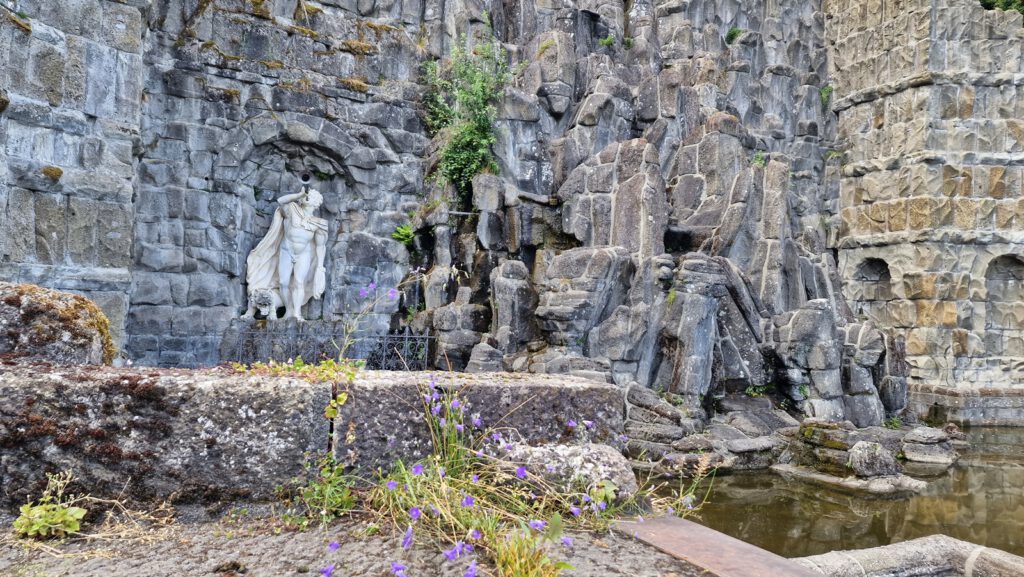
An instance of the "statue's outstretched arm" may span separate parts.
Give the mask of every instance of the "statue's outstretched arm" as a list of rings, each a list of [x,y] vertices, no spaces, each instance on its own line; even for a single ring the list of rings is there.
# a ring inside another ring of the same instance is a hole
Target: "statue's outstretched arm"
[[[298,201],[307,193],[304,187],[303,190],[299,192],[283,196],[277,199],[277,202],[282,205]]]

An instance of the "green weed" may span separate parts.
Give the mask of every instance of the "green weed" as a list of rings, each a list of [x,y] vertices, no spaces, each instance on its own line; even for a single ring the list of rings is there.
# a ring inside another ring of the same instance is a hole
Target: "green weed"
[[[41,498],[35,503],[28,502],[20,508],[20,514],[13,524],[13,529],[19,536],[39,539],[62,538],[78,532],[87,510],[78,506],[84,498],[65,494],[66,489],[74,478],[70,470],[57,474],[47,473],[47,486]]]

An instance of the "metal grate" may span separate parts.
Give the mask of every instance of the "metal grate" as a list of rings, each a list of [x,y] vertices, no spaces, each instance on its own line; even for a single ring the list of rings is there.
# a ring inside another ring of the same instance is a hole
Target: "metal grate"
[[[248,330],[228,334],[234,343],[225,342],[222,348],[222,362],[234,361],[249,364],[254,362],[283,361],[300,357],[307,362],[315,362],[328,358],[338,358],[344,349],[345,358],[365,361],[366,368],[376,370],[425,370],[431,368],[430,353],[434,340],[432,336],[412,333],[359,337],[353,337],[346,347],[347,332],[319,332],[303,333],[292,331],[283,332],[268,330]]]

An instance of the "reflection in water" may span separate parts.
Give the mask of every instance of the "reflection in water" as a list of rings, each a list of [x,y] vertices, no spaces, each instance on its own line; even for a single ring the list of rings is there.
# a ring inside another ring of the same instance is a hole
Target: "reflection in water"
[[[967,431],[972,447],[955,468],[936,477],[927,478],[929,486],[924,494],[905,499],[884,499],[852,496],[793,481],[787,481],[767,472],[731,475],[716,478],[710,499],[696,521],[725,533],[787,557],[815,555],[834,550],[868,548],[939,533],[1024,556],[1024,429],[975,428]]]

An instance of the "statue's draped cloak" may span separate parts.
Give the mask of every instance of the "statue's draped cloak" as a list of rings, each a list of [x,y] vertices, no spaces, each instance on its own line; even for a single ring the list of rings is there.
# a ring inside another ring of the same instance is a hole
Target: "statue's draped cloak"
[[[250,294],[255,290],[262,288],[279,291],[280,285],[278,272],[280,249],[285,236],[284,221],[284,211],[288,211],[288,216],[302,227],[315,232],[313,243],[315,252],[314,259],[304,281],[304,295],[303,306],[312,298],[320,298],[326,288],[326,281],[324,269],[324,261],[326,253],[326,236],[328,228],[326,220],[306,215],[297,203],[291,202],[279,207],[275,211],[270,228],[262,240],[252,251],[247,258],[247,290]]]

